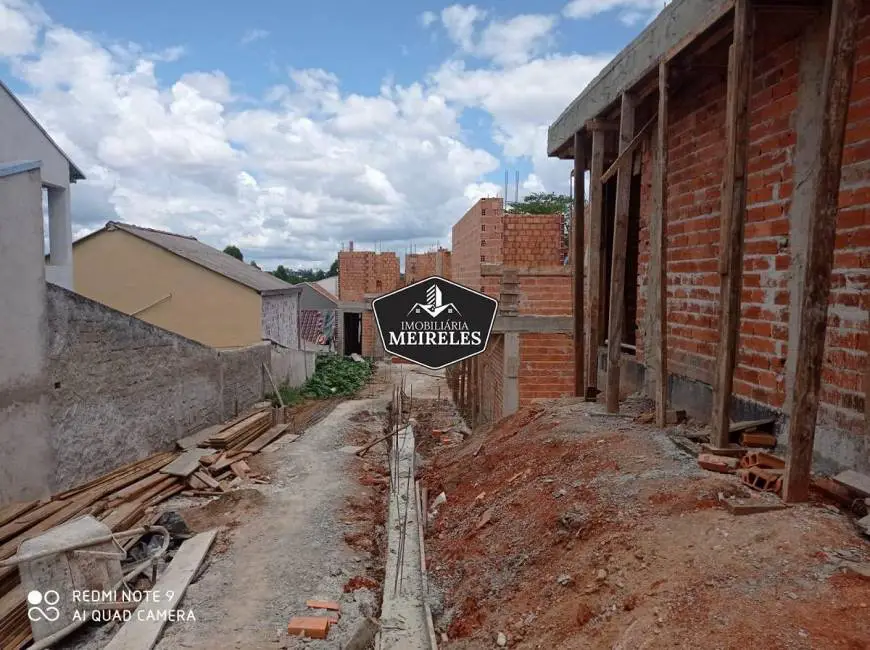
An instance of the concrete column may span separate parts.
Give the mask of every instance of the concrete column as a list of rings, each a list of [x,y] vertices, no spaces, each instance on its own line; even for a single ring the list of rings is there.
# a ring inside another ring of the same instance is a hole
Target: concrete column
[[[504,336],[504,356],[502,417],[507,416],[519,410],[519,394],[518,377],[520,358],[520,332],[506,332]]]
[[[49,235],[49,268],[47,274],[47,280],[72,291],[73,287],[72,228],[69,189],[50,187],[48,191]]]

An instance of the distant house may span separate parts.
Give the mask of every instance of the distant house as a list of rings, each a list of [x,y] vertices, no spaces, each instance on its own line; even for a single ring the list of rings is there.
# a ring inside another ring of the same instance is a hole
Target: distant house
[[[241,347],[268,340],[288,348],[300,349],[299,318],[301,288],[290,284],[203,243],[192,237],[110,221],[105,227],[80,239],[73,244],[74,288],[76,292],[130,315],[215,348]]]
[[[335,338],[335,321],[338,304],[338,298],[322,286],[322,281],[303,283],[299,285],[302,289],[300,300],[301,309],[300,328],[300,334],[303,341],[303,347],[307,349],[320,349],[322,345],[333,349]]]
[[[318,285],[334,296],[338,296],[338,275],[333,276],[324,278],[315,282]]]

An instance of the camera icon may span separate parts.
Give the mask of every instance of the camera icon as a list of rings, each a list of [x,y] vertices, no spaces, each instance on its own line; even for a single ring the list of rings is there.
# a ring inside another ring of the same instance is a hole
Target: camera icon
[[[49,622],[57,621],[60,616],[60,610],[55,606],[59,602],[60,596],[58,592],[54,590],[48,590],[44,592],[37,590],[31,590],[27,595],[27,599],[28,607],[27,611],[28,619],[34,622],[42,620]]]

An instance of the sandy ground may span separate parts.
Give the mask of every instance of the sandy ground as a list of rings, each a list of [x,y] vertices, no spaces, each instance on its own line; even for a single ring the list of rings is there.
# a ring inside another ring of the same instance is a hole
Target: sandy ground
[[[446,635],[448,648],[493,648],[500,632],[508,647],[577,649],[710,648],[870,648],[870,582],[848,571],[846,564],[870,560],[870,545],[856,533],[851,517],[830,504],[816,502],[773,512],[734,517],[718,503],[718,495],[746,494],[735,477],[703,471],[656,427],[636,423],[629,417],[604,417],[602,405],[566,400],[526,409],[459,444],[432,454],[423,480],[431,495],[443,490],[448,497],[427,531],[426,547],[430,582],[445,590],[445,604],[435,626]],[[623,405],[623,412],[639,412],[649,407],[643,403]]]
[[[228,528],[218,539],[200,579],[188,588],[182,607],[193,611],[197,622],[179,622],[169,626],[157,647],[164,650],[179,648],[243,648],[249,650],[295,647],[303,642],[286,636],[286,625],[293,615],[311,614],[304,602],[312,598],[338,600],[342,608],[341,620],[325,641],[308,641],[304,645],[311,648],[339,648],[349,638],[362,616],[376,614],[378,605],[377,580],[372,578],[380,569],[375,545],[354,549],[345,542],[354,539],[361,522],[346,515],[355,505],[369,511],[378,501],[372,499],[371,489],[358,483],[355,475],[361,461],[340,449],[370,428],[372,436],[380,431],[380,418],[375,414],[385,409],[390,391],[382,388],[377,398],[346,401],[292,444],[282,438],[248,463],[271,477],[271,483],[234,492],[203,507],[181,511],[196,530],[220,524]],[[346,585],[373,587],[344,592]]]

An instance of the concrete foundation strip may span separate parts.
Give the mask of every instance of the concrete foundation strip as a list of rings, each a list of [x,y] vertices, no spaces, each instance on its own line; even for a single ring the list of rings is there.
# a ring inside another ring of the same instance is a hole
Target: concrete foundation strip
[[[419,479],[416,483],[416,499],[418,511],[418,527],[420,554],[420,564],[422,581],[423,603],[425,615],[425,620],[430,643],[432,650],[437,650],[438,646],[437,637],[431,612],[428,601],[429,588],[425,550],[424,528],[423,521],[427,517],[427,513],[423,505],[423,501],[420,483]]]

